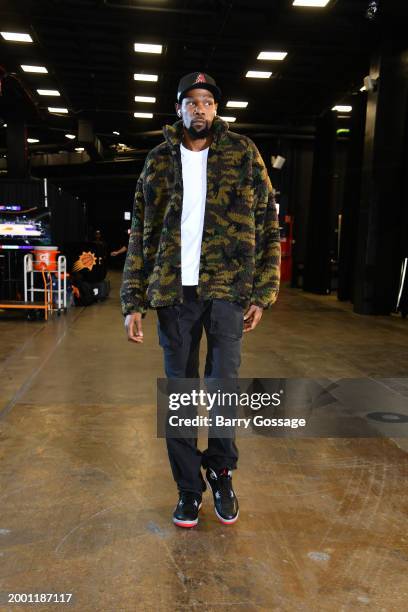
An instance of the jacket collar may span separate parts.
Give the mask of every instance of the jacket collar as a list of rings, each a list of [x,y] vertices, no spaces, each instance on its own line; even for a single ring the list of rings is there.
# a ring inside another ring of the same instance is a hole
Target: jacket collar
[[[165,125],[163,128],[163,133],[166,140],[168,144],[172,147],[176,147],[180,145],[182,139],[183,131],[183,123],[181,119],[172,125]],[[213,123],[213,127],[214,137],[212,145],[217,144],[222,135],[228,131],[229,127],[228,123],[220,118],[221,117],[216,116]]]

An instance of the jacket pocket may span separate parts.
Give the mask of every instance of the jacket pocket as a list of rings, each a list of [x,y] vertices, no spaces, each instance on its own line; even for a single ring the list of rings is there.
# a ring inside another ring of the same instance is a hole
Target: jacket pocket
[[[237,303],[222,299],[213,299],[212,302],[210,320],[210,332],[217,336],[238,340],[242,338],[244,322],[244,308]]]

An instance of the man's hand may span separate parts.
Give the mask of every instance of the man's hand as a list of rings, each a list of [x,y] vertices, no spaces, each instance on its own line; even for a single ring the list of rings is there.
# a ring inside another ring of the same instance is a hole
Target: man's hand
[[[243,332],[252,331],[258,324],[262,316],[263,312],[263,308],[255,305],[250,305],[250,306],[244,315],[244,327]]]
[[[127,315],[125,319],[125,326],[127,334],[128,340],[138,343],[143,343],[142,318],[142,313],[133,313]]]

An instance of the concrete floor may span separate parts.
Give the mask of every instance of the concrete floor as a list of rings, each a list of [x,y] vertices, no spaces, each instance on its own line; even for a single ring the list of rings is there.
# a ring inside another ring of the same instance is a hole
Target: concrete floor
[[[155,378],[163,376],[161,348],[157,344],[154,312],[145,319],[145,344],[139,347],[126,342],[117,294],[119,275],[112,275],[113,291],[110,300],[86,309],[72,309],[68,315],[43,324],[1,316],[0,491],[0,593],[24,593],[73,593],[73,608],[84,612],[217,610],[286,611],[407,610],[408,593],[408,498],[407,494],[408,458],[403,446],[390,439],[296,439],[253,436],[239,440],[241,459],[234,481],[242,512],[235,526],[222,526],[214,515],[210,495],[206,492],[199,525],[194,530],[178,530],[170,521],[177,494],[169,470],[164,441],[155,437]],[[241,377],[408,377],[407,323],[396,317],[360,317],[333,297],[310,296],[296,290],[284,289],[274,310],[265,312],[260,328],[245,336]],[[28,607],[0,604],[0,610],[22,610]],[[36,610],[62,610],[62,605],[36,606]]]

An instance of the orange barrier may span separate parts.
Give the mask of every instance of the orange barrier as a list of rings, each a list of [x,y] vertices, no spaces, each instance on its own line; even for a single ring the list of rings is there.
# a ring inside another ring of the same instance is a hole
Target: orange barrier
[[[44,288],[44,302],[39,301],[37,302],[31,302],[8,300],[0,300],[0,309],[28,309],[45,310],[45,320],[48,321],[48,312],[51,306],[52,302],[52,283],[50,280],[50,287],[47,286],[47,283],[45,271],[45,266],[43,263],[41,270],[43,280]]]

